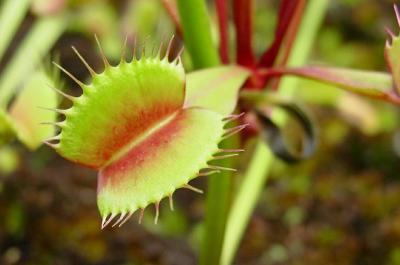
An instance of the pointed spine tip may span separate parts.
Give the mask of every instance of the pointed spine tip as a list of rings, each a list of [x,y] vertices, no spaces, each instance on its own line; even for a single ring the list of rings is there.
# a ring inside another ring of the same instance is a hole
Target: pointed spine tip
[[[141,208],[140,211],[138,222],[140,225],[142,222],[142,221],[144,214],[144,208]]]
[[[68,71],[64,68],[55,62],[52,63],[57,67],[63,72],[67,75],[77,84],[82,88],[86,87],[86,85],[78,79]]]
[[[126,61],[126,52],[128,39],[128,35],[126,35],[124,41],[121,51],[121,54],[120,63],[124,63],[122,62]]]
[[[158,51],[157,52],[156,57],[157,59],[161,59],[161,54],[164,43],[165,42],[161,41],[159,47]]]
[[[48,138],[42,141],[50,142],[55,141],[59,141],[61,138],[61,134],[58,134],[58,135]]]
[[[223,118],[223,120],[225,123],[229,123],[230,122],[238,119],[242,117],[245,113],[246,112],[243,112],[239,114],[232,114],[227,116]]]
[[[104,229],[117,215],[117,213],[113,213],[108,219],[108,220],[106,221],[102,224],[102,228],[100,229]]]
[[[242,149],[220,149],[215,153],[232,153],[243,152],[246,150]]]
[[[41,125],[45,125],[56,126],[60,128],[63,128],[64,123],[62,122],[42,122],[38,123]]]
[[[385,31],[389,36],[390,37],[393,39],[394,37],[395,39],[395,34],[392,32],[390,28],[386,27],[384,27]]]
[[[97,34],[95,34],[94,37],[96,42],[99,49],[100,54],[104,64],[105,68],[109,68],[110,66],[110,65],[107,58],[106,57],[100,42],[97,36]]]
[[[218,170],[211,170],[204,172],[200,172],[196,175],[199,176],[208,176],[216,173],[220,173],[222,171]]]
[[[126,212],[122,212],[120,215],[120,219],[119,217],[116,222],[111,226],[114,227],[121,222],[124,218],[126,214]]]
[[[244,125],[240,125],[232,128],[227,129],[224,134],[223,133],[222,139],[224,139],[228,138],[237,133],[241,131],[250,125],[248,124],[242,124]]]
[[[155,215],[154,224],[157,224],[158,223],[159,213],[159,202],[156,202],[155,205]]]
[[[101,229],[103,230],[104,229],[106,220],[108,215],[104,215],[102,218]]]
[[[96,76],[97,74],[91,67],[84,58],[74,46],[71,47],[74,52],[84,65],[89,72],[92,77]]]
[[[132,61],[137,60],[136,49],[137,51],[137,37],[135,34],[133,41],[133,46],[132,57]]]
[[[169,42],[167,48],[164,58],[164,60],[169,61],[169,57],[172,49],[172,45],[175,37],[173,34],[172,37],[171,37]]]
[[[236,172],[237,170],[233,168],[224,167],[220,166],[212,165],[208,165],[208,168],[211,169],[220,170],[225,171],[223,170],[228,171]]]
[[[67,113],[67,111],[63,109],[48,108],[46,107],[37,106],[37,108],[44,110],[55,112],[59,114],[66,115]]]
[[[75,102],[77,98],[73,96],[69,95],[54,87],[49,84],[47,84],[47,86],[57,93],[73,102]]]
[[[174,211],[173,194],[170,194],[169,197],[169,204],[171,211]]]
[[[393,7],[395,12],[396,18],[398,25],[399,27],[400,25],[400,12],[399,8],[397,4],[393,4]]]
[[[179,65],[182,63],[181,58],[181,56],[184,50],[184,47],[182,46],[173,62],[174,64]]]
[[[57,149],[59,147],[59,143],[56,144],[48,142],[49,141],[44,140],[43,142],[42,140],[42,143],[50,147],[50,148]]]
[[[120,227],[128,221],[132,215],[133,215],[134,211],[131,211],[119,225],[119,227]]]
[[[186,184],[182,187],[190,190],[191,190],[197,193],[202,194],[204,193],[203,190],[199,189],[188,184]]]
[[[228,154],[224,155],[214,156],[212,160],[218,160],[234,157],[240,155],[238,154]]]

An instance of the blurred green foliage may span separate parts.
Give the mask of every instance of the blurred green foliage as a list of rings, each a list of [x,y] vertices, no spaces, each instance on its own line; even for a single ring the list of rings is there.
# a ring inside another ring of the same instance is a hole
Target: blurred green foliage
[[[298,100],[305,102],[315,116],[319,130],[319,146],[316,154],[309,160],[295,166],[289,166],[280,161],[274,165],[272,181],[264,192],[239,250],[237,264],[303,265],[307,264],[342,265],[400,265],[400,212],[399,115],[396,107],[371,100],[360,99],[332,87],[311,81],[301,81],[296,90]],[[163,204],[159,225],[153,226],[151,209],[146,210],[144,225],[140,226],[131,221],[121,229],[100,231],[93,188],[96,184],[95,173],[60,159],[43,146],[32,154],[14,143],[0,150],[0,256],[0,264],[106,264],[110,265],[157,264],[196,264],[196,257],[204,205],[204,197],[189,193],[178,193],[175,198],[176,211],[172,212]],[[92,36],[98,34],[107,55],[117,61],[125,34],[132,38],[135,34],[142,36],[141,43],[149,34],[155,43],[172,33],[174,27],[159,1],[142,0],[132,1],[82,1],[74,0],[61,7],[72,17],[67,29],[53,50],[61,52],[61,58],[82,81],[88,77],[77,58],[70,58],[70,44],[74,45],[101,71],[98,55]],[[396,30],[391,1],[369,0],[333,0],[315,45],[312,62],[365,69],[384,70],[383,49],[385,39],[384,24]],[[258,1],[255,19],[255,49],[259,54],[272,37],[275,24],[277,1]],[[28,28],[41,16],[31,12],[22,24]],[[9,53],[13,52],[24,31],[16,36]],[[198,186],[205,186],[204,180],[199,180]],[[5,61],[1,61],[0,70],[4,69]],[[78,93],[70,82],[72,93]]]

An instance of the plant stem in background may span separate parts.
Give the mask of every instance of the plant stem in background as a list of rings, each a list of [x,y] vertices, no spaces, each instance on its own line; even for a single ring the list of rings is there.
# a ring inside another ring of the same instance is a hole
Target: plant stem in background
[[[255,63],[255,59],[252,48],[252,32],[253,6],[254,5],[253,0],[234,0],[233,3],[234,17],[233,15],[235,25],[236,33],[236,55],[237,63],[249,67],[254,67]]]
[[[220,257],[227,216],[231,200],[232,173],[228,172],[225,172],[209,176],[206,203],[204,232],[202,241],[200,257],[200,264],[207,265],[218,264]],[[212,41],[210,23],[205,0],[177,0],[178,6],[185,44],[191,56],[193,64],[196,69],[215,66],[220,63],[217,50]],[[235,140],[229,139],[223,142],[223,148],[232,148]],[[231,167],[233,162],[228,159],[219,165],[226,167]]]
[[[41,58],[48,53],[48,52],[65,29],[66,23],[66,17],[62,15],[40,18],[33,26],[18,49],[10,62],[4,70],[0,78],[0,108],[5,108],[18,87],[35,67],[39,63]]]
[[[31,0],[8,0],[4,1],[2,6],[0,6],[1,10],[0,15],[0,27],[1,31],[0,44],[0,61],[10,42],[18,28],[25,16],[28,10]]]
[[[206,4],[204,0],[177,0],[178,8],[183,30],[183,34],[185,42],[185,46],[189,52],[191,56],[194,68],[199,69],[214,66],[220,63],[217,51],[213,44],[212,39],[209,17]]]
[[[228,265],[232,263],[241,240],[257,201],[263,189],[270,168],[274,158],[271,152],[263,141],[259,140],[256,147],[254,154],[247,170],[244,175],[241,185],[231,209],[226,227],[225,235],[220,264],[223,265]],[[308,4],[296,39],[286,66],[299,66],[305,63],[313,44],[316,35],[325,14],[329,0],[310,0]],[[279,88],[281,95],[286,96],[292,96],[295,91],[297,79],[292,77],[285,77],[282,81]],[[285,116],[282,116],[278,113],[274,113],[275,118],[281,121],[285,121]]]

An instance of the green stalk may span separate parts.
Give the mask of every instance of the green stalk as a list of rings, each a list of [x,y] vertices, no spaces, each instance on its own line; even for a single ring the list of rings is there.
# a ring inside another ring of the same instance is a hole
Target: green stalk
[[[212,41],[211,28],[205,0],[178,0],[177,3],[183,30],[183,35],[185,42],[185,46],[191,56],[194,68],[199,69],[214,66],[220,63],[217,50]]]
[[[244,175],[240,188],[229,213],[220,263],[222,265],[227,265],[232,264],[241,239],[260,195],[262,191],[274,158],[272,153],[262,140],[258,140],[254,154]],[[317,32],[321,24],[327,8],[329,0],[310,0],[308,4],[302,20],[296,40],[294,44],[288,61],[286,66],[300,66],[305,63],[310,52]],[[297,79],[292,77],[286,77],[282,79],[279,90],[282,96],[292,96],[295,90]],[[273,115],[280,121],[284,122],[286,117],[275,112]]]
[[[25,16],[29,7],[31,0],[6,0],[1,7],[0,18],[0,27],[1,31],[0,44],[0,61],[3,56],[5,51],[18,28]]]
[[[223,172],[209,177],[208,184],[206,203],[204,231],[201,248],[200,259],[200,264],[207,265],[215,265],[219,263],[228,211],[231,201],[232,173],[228,172]],[[217,66],[220,62],[217,50],[212,41],[209,18],[207,11],[206,2],[203,0],[178,0],[178,9],[182,26],[185,45],[191,56],[193,64],[195,69]],[[236,142],[231,138],[224,141],[224,148],[234,148]],[[221,166],[232,167],[232,159],[222,162]]]
[[[18,87],[35,68],[40,61],[41,58],[48,53],[48,52],[65,29],[66,23],[66,17],[62,15],[51,17],[45,17],[41,18],[35,23],[9,63],[4,70],[0,78],[0,108],[5,108]]]

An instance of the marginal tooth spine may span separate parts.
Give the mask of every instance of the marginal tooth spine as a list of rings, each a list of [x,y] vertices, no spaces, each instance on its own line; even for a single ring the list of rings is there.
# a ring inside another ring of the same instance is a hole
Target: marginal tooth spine
[[[41,141],[44,143],[42,144],[45,144],[50,147],[54,149],[57,149],[59,147],[59,143],[55,144],[45,141]]]
[[[67,75],[76,83],[82,88],[84,88],[87,86],[79,80],[77,78],[64,68],[58,64],[54,62],[52,63]]]
[[[120,214],[120,218],[111,226],[114,227],[119,223],[122,221],[126,214],[126,212],[124,212]]]
[[[172,44],[174,39],[174,35],[173,34],[168,44],[168,46],[166,52],[166,53],[163,60],[165,60],[169,62],[169,56],[172,48]]]
[[[233,135],[237,133],[246,128],[249,124],[242,124],[244,125],[240,125],[226,130],[226,131],[222,137],[222,140],[228,138]]]
[[[400,25],[400,12],[398,7],[395,3],[394,5],[394,9],[398,25],[399,27]]]
[[[116,215],[117,217],[117,213],[113,213],[109,218],[103,225],[101,229],[104,229],[115,217]]]
[[[235,114],[229,115],[224,118],[223,119],[224,122],[228,123],[232,121],[236,120],[243,116],[246,113],[244,112],[243,112],[239,114]]]
[[[161,59],[161,54],[163,46],[163,41],[161,41],[160,44],[159,48],[157,52],[156,57],[157,59]]]
[[[96,76],[97,74],[90,66],[87,62],[79,52],[74,46],[71,47],[72,49],[84,65],[87,69],[92,77]]]
[[[386,32],[391,38],[395,38],[395,35],[388,27],[384,27],[384,28]]]
[[[120,227],[129,220],[132,215],[133,215],[134,211],[131,211],[119,225],[119,227]]]
[[[40,125],[45,125],[56,126],[60,128],[62,128],[64,124],[63,122],[41,122]]]
[[[102,219],[101,227],[103,230],[104,226],[104,225],[108,216],[108,214],[107,214],[103,216]]]
[[[189,189],[197,193],[202,194],[204,193],[203,190],[199,189],[188,184],[186,184],[182,187],[188,189]]]
[[[243,152],[246,150],[242,149],[220,149],[216,152],[219,153],[232,153]]]
[[[204,172],[200,172],[196,175],[199,176],[208,176],[216,173],[220,173],[222,171],[218,170],[211,170]]]
[[[126,57],[126,51],[128,39],[128,35],[126,35],[125,38],[122,49],[121,53],[120,64],[121,64],[125,61],[126,61],[125,55]]]
[[[60,140],[61,134],[59,134],[57,135],[44,140],[42,141],[50,142],[58,140]]]
[[[174,211],[173,194],[171,193],[169,196],[169,204],[171,211]]]
[[[181,56],[184,50],[184,47],[182,47],[179,51],[174,61],[172,62],[177,65],[181,64]]]
[[[141,208],[140,211],[138,223],[141,224],[142,222],[142,221],[144,214],[144,208]]]
[[[73,102],[75,102],[77,99],[78,98],[67,94],[56,88],[50,85],[47,86],[52,89],[59,94],[64,97],[68,99]]]
[[[156,202],[155,205],[155,216],[154,223],[156,224],[158,223],[159,213],[159,202]]]
[[[238,156],[240,154],[229,154],[225,155],[215,156],[214,155],[213,160],[219,160],[232,157]]]
[[[136,52],[137,44],[137,37],[135,34],[134,38],[133,43],[132,61],[137,60]]]
[[[38,106],[39,109],[51,111],[61,114],[66,115],[67,111],[63,109],[60,109],[50,108]]]
[[[96,34],[94,35],[95,39],[95,40],[98,46],[100,53],[101,56],[105,67],[106,68],[110,67],[110,65],[106,57],[102,47],[98,38]]]
[[[237,170],[233,168],[224,167],[220,166],[212,165],[208,165],[208,168],[218,170],[222,170],[236,172]]]

